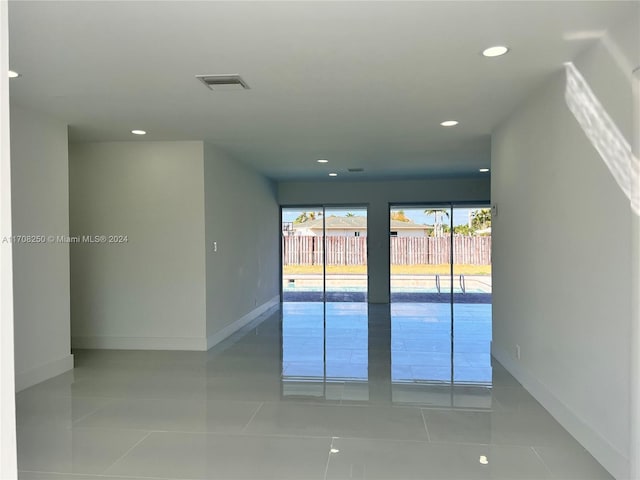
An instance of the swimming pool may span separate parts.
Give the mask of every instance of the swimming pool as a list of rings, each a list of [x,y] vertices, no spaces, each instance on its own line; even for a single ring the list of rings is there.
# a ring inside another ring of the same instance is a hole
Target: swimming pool
[[[452,282],[450,277],[443,276],[405,275],[392,275],[390,279],[391,293],[449,294],[453,283],[453,293],[467,294],[491,294],[492,288],[491,276],[467,275],[456,276]],[[283,279],[283,292],[322,292],[325,284],[327,292],[341,292],[345,293],[354,292],[363,293],[367,292],[367,277],[363,275],[328,275],[324,283],[321,275],[286,275]]]
[[[437,288],[403,287],[391,287],[391,293],[437,293],[445,294],[450,293],[450,287],[444,287],[438,292]],[[283,285],[283,292],[322,292],[322,285],[312,286],[296,286],[285,282]],[[327,292],[367,292],[367,288],[363,286],[327,286]],[[466,288],[464,293],[489,293],[486,289],[474,288]],[[459,287],[454,289],[454,293],[462,293],[462,291]]]

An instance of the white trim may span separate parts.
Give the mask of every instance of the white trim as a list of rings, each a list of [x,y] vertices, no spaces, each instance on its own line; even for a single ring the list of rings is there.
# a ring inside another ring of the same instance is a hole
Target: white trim
[[[107,336],[74,336],[71,338],[72,348],[81,349],[102,349],[125,350],[171,350],[202,351],[206,351],[206,342],[204,337],[141,337]]]
[[[15,381],[16,383],[16,391],[20,391],[71,370],[74,368],[74,362],[73,355],[70,354],[64,357],[32,368],[23,372],[16,373]]]
[[[551,390],[537,379],[510,355],[505,351],[497,348],[492,341],[491,354],[510,374],[514,376],[533,397],[606,469],[617,479],[629,479],[629,460],[624,453],[620,451],[586,422],[572,411],[570,407],[557,398]]]
[[[216,332],[207,338],[207,347],[210,349],[253,321],[259,316],[280,304],[280,296],[278,295],[259,306],[242,317]]]

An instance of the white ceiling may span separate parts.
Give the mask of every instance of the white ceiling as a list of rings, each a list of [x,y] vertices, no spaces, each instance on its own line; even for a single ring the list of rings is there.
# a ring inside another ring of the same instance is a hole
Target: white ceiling
[[[541,81],[593,42],[602,32],[628,15],[633,2],[605,1],[487,2],[483,1],[413,2],[184,2],[10,1],[10,67],[23,75],[11,82],[11,97],[19,104],[55,115],[69,123],[71,141],[152,140],[207,140],[275,179],[327,178],[328,171],[339,171],[341,178],[401,178],[435,175],[480,175],[477,170],[490,164],[490,133]],[[197,74],[240,73],[252,90],[238,92],[212,92],[194,78]],[[507,56],[490,59],[480,56],[483,47],[504,43],[512,49]],[[461,121],[459,126],[446,129],[438,124],[447,118]],[[129,130],[136,128],[148,130],[146,137],[134,139]],[[348,167],[365,167],[365,173],[348,174]],[[331,160],[326,166],[315,163],[318,157]]]

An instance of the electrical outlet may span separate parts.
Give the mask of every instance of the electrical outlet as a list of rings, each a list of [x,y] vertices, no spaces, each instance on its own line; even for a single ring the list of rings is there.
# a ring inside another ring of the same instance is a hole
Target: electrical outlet
[[[516,357],[519,361],[521,358],[521,352],[520,345],[516,344]]]

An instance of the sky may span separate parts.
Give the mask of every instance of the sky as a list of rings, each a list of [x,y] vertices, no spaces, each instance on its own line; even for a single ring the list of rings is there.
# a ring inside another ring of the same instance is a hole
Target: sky
[[[392,211],[403,210],[406,216],[414,222],[420,224],[434,224],[434,219],[433,215],[427,216],[424,212],[425,209],[434,209],[439,207],[423,207],[417,208],[403,207],[401,208],[393,208]],[[469,212],[473,210],[477,210],[477,208],[454,208],[453,219],[455,225],[459,225],[468,224],[469,220]],[[346,216],[347,213],[352,213],[355,215],[362,216],[366,215],[366,210],[346,207],[341,209],[331,208],[326,209],[327,215]],[[304,211],[311,211],[308,209],[291,209],[283,208],[283,221],[287,222],[291,222],[296,218]],[[445,217],[443,222],[448,224],[450,220]]]

